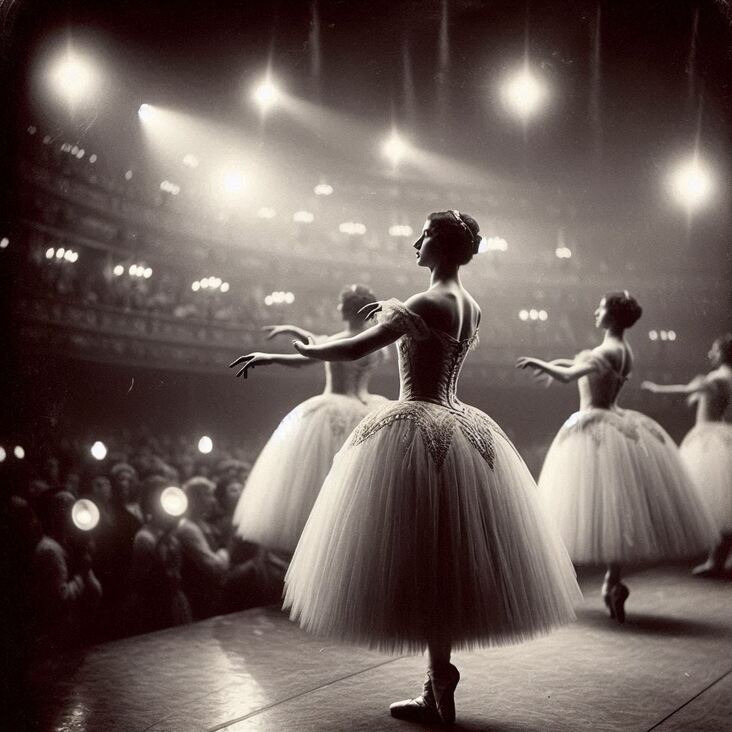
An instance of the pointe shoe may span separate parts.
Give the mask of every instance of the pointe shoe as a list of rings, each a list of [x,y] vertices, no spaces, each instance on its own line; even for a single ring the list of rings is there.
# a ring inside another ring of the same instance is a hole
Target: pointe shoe
[[[426,723],[437,723],[442,721],[438,712],[431,681],[429,673],[425,678],[422,695],[415,698],[401,701],[391,704],[390,709],[391,715],[396,718],[411,721]]]
[[[693,576],[704,578],[715,578],[720,577],[723,573],[723,568],[710,560],[708,560],[703,563],[693,568],[691,572]]]
[[[630,593],[628,587],[622,583],[618,582],[610,587],[603,585],[602,596],[605,603],[609,611],[610,617],[620,623],[625,622],[625,616],[624,605]]]
[[[457,685],[460,679],[460,674],[457,668],[453,664],[448,664],[447,667],[436,672],[432,669],[428,674],[431,681],[432,689],[438,714],[442,722],[446,724],[453,724],[455,721],[455,712],[454,693]]]

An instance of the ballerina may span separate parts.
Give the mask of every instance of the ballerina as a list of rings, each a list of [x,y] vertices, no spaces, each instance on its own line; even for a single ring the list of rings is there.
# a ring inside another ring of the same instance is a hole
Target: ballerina
[[[702,498],[718,526],[719,534],[706,561],[693,569],[693,573],[698,576],[709,577],[719,576],[724,572],[726,560],[732,548],[732,424],[725,421],[725,415],[732,400],[732,333],[728,333],[715,340],[708,354],[713,370],[704,376],[698,376],[686,385],[659,385],[649,381],[643,381],[641,388],[657,394],[687,394],[689,405],[696,404],[696,424],[685,437],[680,446],[681,455]]]
[[[460,283],[459,267],[469,262],[481,242],[476,221],[457,211],[430,214],[416,244],[417,264],[431,270],[430,288],[402,302],[393,299],[374,304],[377,324],[357,336],[315,345],[295,344],[296,350],[310,358],[335,361],[357,360],[398,340],[401,398],[374,411],[359,424],[336,456],[307,523],[286,576],[285,606],[305,630],[388,652],[428,652],[428,670],[421,696],[391,705],[393,717],[450,724],[455,718],[454,693],[460,674],[450,661],[452,650],[521,642],[574,619],[573,604],[581,598],[572,565],[559,537],[542,516],[533,479],[520,456],[498,425],[481,411],[460,402],[455,391],[462,363],[478,337],[480,307]]]
[[[713,530],[708,516],[684,468],[674,442],[655,421],[636,411],[618,408],[617,398],[633,367],[633,355],[624,334],[639,318],[643,310],[634,298],[626,291],[606,294],[595,312],[596,326],[605,332],[603,343],[592,350],[583,351],[572,360],[560,359],[550,362],[522,356],[516,367],[533,369],[563,383],[579,380],[580,410],[569,417],[559,431],[548,452],[538,482],[541,500],[557,525],[574,563],[603,564],[608,565],[601,593],[611,618],[624,623],[628,587],[621,582],[621,565],[628,563],[686,558],[705,548]]]
[[[290,554],[294,551],[305,523],[335,454],[351,431],[370,410],[389,402],[385,397],[368,392],[368,383],[375,368],[386,356],[380,352],[368,356],[352,364],[325,365],[326,383],[323,393],[303,402],[284,417],[256,460],[234,512],[233,520],[237,533],[242,539]],[[353,284],[342,291],[338,308],[348,327],[331,338],[353,337],[363,331],[366,325],[361,308],[375,300],[375,295],[365,285]],[[236,375],[246,378],[248,371],[256,367],[277,364],[293,367],[301,367],[318,362],[298,354],[280,354],[256,352],[237,358],[230,366],[242,366]],[[311,341],[328,341],[328,336],[315,336],[297,325],[266,326],[268,339],[286,332]]]

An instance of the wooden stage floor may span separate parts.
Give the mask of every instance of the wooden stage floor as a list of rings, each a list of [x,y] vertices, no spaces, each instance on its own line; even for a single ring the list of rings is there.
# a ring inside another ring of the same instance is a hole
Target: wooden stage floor
[[[391,657],[310,637],[292,624],[276,608],[263,608],[211,619],[201,623],[93,647],[66,670],[46,692],[44,703],[29,704],[28,717],[40,718],[30,729],[82,732],[134,732],[253,731],[391,730],[398,732],[422,727],[390,718],[389,703],[418,693],[426,663],[421,656]],[[463,677],[456,694],[458,722],[453,729],[479,731],[622,731],[732,730],[732,582],[692,579],[686,567],[648,569],[627,577],[631,592],[626,625],[620,626],[608,620],[599,597],[600,573],[588,573],[580,578],[586,596],[576,623],[545,638],[517,646],[457,654],[454,659]]]

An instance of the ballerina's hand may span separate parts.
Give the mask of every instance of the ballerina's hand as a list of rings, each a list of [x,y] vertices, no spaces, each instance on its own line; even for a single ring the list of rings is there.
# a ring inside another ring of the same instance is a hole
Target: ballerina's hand
[[[545,388],[549,388],[553,383],[554,380],[552,378],[549,374],[536,370],[531,373],[533,379]]]
[[[381,304],[378,302],[366,304],[357,311],[361,315],[364,311],[368,311],[367,314],[363,315],[364,320],[368,320],[381,310]]]
[[[648,381],[643,381],[640,385],[640,389],[653,393],[657,393],[657,386],[654,382]]]
[[[314,345],[312,338],[308,338],[308,344],[300,340],[293,340],[292,343],[296,351],[302,355],[306,356],[310,356],[310,351]]]
[[[244,366],[237,372],[236,377],[243,376],[246,380],[248,369],[252,369],[257,366],[269,365],[269,364],[273,363],[271,356],[268,354],[260,352],[254,352],[237,358],[228,366],[231,368],[240,365]]]
[[[262,327],[261,330],[266,333],[266,340],[269,340],[281,334],[293,333],[301,337],[306,337],[306,331],[305,331],[298,327],[293,325],[268,325]]]
[[[541,369],[536,359],[528,357],[521,357],[517,359],[515,367],[521,369],[531,368],[534,369]]]

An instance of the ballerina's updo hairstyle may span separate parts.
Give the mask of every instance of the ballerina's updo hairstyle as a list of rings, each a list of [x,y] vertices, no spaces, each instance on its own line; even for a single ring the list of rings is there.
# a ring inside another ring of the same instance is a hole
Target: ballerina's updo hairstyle
[[[720,359],[721,363],[732,366],[732,333],[727,333],[715,339],[715,340],[713,345],[717,347],[720,355]]]
[[[447,258],[459,265],[467,264],[478,251],[481,239],[479,232],[479,225],[473,217],[455,210],[432,213],[427,217],[438,233],[445,246],[443,253]]]
[[[356,283],[346,287],[341,291],[339,309],[345,318],[351,320],[360,317],[365,318],[369,311],[359,312],[365,306],[373,303],[377,300],[376,296],[366,285]]]
[[[607,293],[604,297],[606,309],[611,320],[617,325],[625,329],[633,326],[641,316],[643,311],[637,300],[627,290]]]

